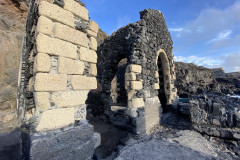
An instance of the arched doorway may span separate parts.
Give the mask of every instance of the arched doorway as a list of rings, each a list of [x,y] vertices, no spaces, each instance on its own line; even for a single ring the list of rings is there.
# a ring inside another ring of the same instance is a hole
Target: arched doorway
[[[112,105],[119,106],[127,106],[127,100],[128,100],[127,96],[127,92],[125,88],[125,74],[128,61],[127,58],[125,58],[121,60],[120,61],[117,66],[118,66],[118,69],[115,75],[115,76],[111,82],[111,90],[110,88],[111,93],[110,95],[112,99]]]
[[[162,106],[164,109],[167,105],[171,104],[171,95],[172,93],[171,82],[170,67],[168,58],[165,51],[162,49],[160,49],[157,54],[157,58],[158,74],[157,72],[159,79],[159,85],[160,87],[158,91],[158,96]]]

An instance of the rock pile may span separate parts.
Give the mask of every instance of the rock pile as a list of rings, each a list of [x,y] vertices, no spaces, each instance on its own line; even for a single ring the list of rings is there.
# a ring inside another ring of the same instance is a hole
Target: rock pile
[[[215,136],[223,138],[230,139],[240,140],[240,99],[236,98],[232,98],[227,96],[223,96],[214,94],[204,94],[198,96],[190,101],[190,114],[191,120],[193,124],[193,127],[200,132],[203,133],[207,134],[211,136]]]
[[[195,96],[202,93],[207,91],[212,92],[223,94],[240,94],[240,82],[239,73],[226,73],[221,69],[210,69],[192,64],[193,63],[187,64],[189,63],[176,62],[176,69],[175,67],[176,73],[176,86],[178,90],[178,94],[181,98],[185,97],[186,98],[190,98],[191,96]]]

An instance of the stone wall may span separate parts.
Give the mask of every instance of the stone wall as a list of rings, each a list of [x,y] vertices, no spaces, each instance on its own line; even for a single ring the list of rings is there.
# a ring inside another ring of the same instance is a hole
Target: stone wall
[[[86,107],[85,102],[87,98],[89,91],[97,88],[97,82],[96,78],[97,72],[96,66],[97,60],[97,43],[96,38],[99,28],[96,22],[89,20],[88,10],[83,5],[83,3],[72,0],[38,0],[36,1],[32,0],[30,4],[26,28],[26,34],[23,46],[21,65],[19,80],[19,89],[18,108],[19,114],[26,129],[26,133],[23,139],[25,147],[24,156],[27,158],[40,159],[72,157],[74,159],[79,159],[84,155],[86,159],[92,156],[94,147],[96,143],[99,139],[99,135],[93,133],[93,128],[86,120]],[[68,134],[72,134],[71,145],[76,147],[69,147],[69,143],[64,140]],[[57,143],[63,147],[55,147]],[[80,132],[89,133],[85,136]],[[65,151],[60,154],[57,153],[61,151]]]
[[[176,89],[174,86],[174,82],[176,78],[174,68],[172,49],[172,41],[165,22],[163,14],[159,11],[149,9],[140,12],[141,20],[135,23],[130,24],[118,30],[105,40],[103,44],[100,45],[97,52],[98,54],[98,73],[97,77],[101,87],[101,98],[104,105],[102,106],[107,114],[111,117],[111,107],[113,104],[113,94],[111,93],[112,81],[119,72],[119,64],[123,59],[127,59],[127,62],[125,74],[125,88],[127,95],[127,113],[129,123],[127,128],[136,134],[144,134],[149,133],[152,128],[159,123],[162,109],[159,99],[161,97],[160,92],[164,92],[166,103],[162,105],[174,105],[177,99]],[[161,66],[157,64],[161,62]],[[160,76],[159,73],[163,73]]]

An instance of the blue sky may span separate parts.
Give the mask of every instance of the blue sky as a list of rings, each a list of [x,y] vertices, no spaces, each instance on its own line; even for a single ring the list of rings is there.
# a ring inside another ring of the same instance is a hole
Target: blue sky
[[[133,22],[139,21],[139,11],[149,8],[159,10],[164,14],[166,22],[173,40],[173,53],[175,56],[175,61],[179,61],[191,63],[211,68],[218,67],[223,67],[226,72],[240,71],[240,0],[147,0],[82,0],[87,6],[91,19],[96,21],[104,32],[105,32],[109,35],[121,27]]]

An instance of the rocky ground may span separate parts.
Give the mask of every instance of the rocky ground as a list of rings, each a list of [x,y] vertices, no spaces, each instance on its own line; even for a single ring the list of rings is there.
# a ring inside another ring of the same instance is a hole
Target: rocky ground
[[[143,160],[150,159],[154,160],[161,159],[167,160],[174,159],[184,160],[201,159],[209,159],[226,160],[239,159],[240,155],[231,151],[231,145],[235,145],[223,141],[213,137],[204,136],[197,132],[193,130],[190,119],[188,117],[169,112],[163,114],[161,125],[155,128],[150,136],[146,136],[138,140],[130,139],[126,142],[126,146],[121,148],[119,153],[115,159],[118,160],[128,160],[132,159]],[[114,159],[112,156],[105,159]]]

